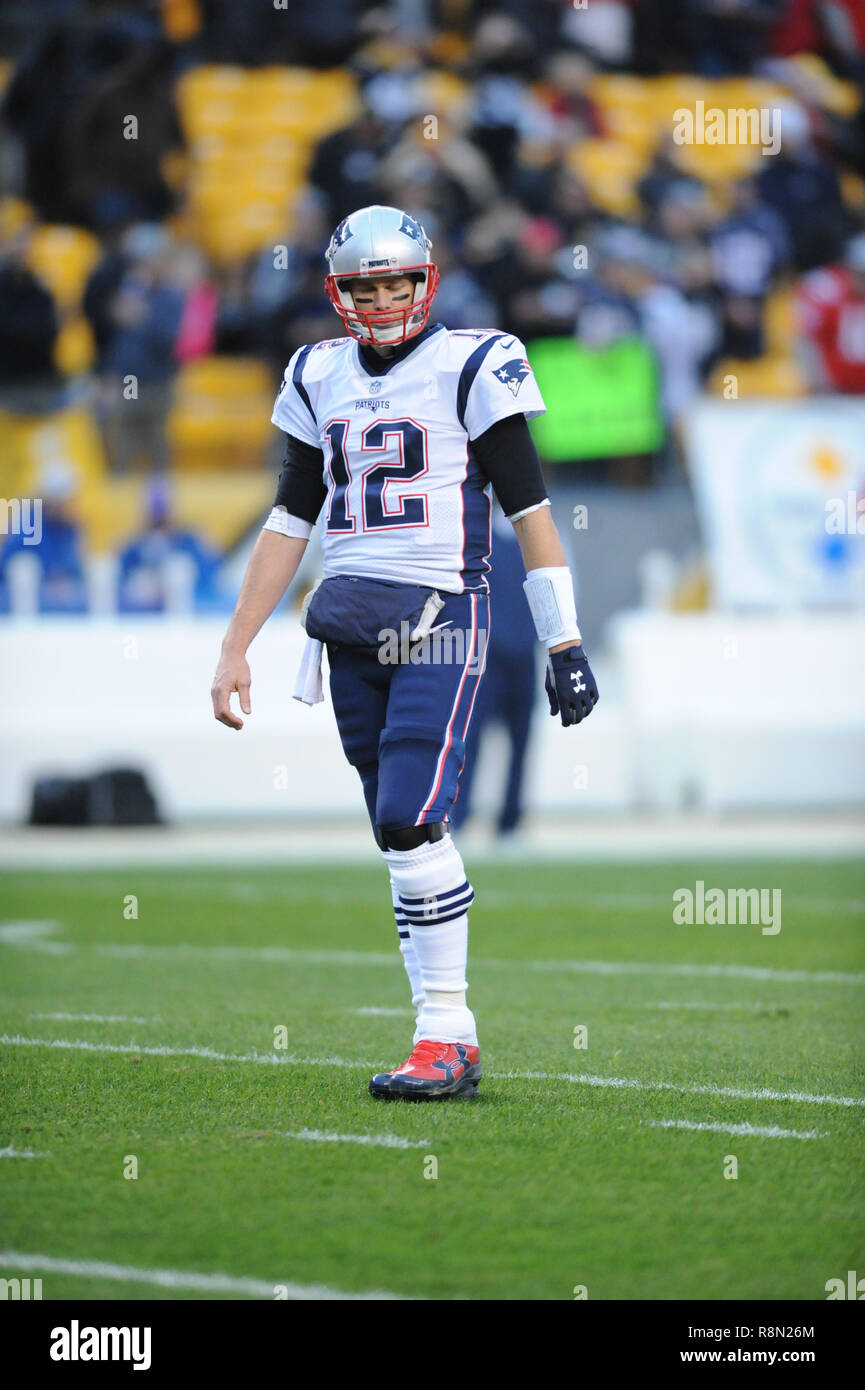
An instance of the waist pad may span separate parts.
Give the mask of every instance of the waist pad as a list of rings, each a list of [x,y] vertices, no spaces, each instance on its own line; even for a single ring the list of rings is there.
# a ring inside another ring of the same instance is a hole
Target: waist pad
[[[379,651],[382,639],[379,634],[386,629],[401,637],[401,623],[408,622],[410,632],[418,622],[424,607],[433,590],[418,586],[352,576],[336,576],[323,580],[314,593],[306,615],[306,631],[309,636],[329,644],[354,646],[371,652]]]

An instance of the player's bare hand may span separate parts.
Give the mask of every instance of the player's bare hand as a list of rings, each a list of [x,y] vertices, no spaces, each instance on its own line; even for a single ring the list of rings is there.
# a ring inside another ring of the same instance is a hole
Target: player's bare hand
[[[222,653],[211,689],[214,717],[228,727],[237,730],[241,730],[244,721],[231,711],[230,696],[236,691],[239,695],[241,711],[248,716],[251,712],[250,695],[251,676],[247,661],[242,655]]]

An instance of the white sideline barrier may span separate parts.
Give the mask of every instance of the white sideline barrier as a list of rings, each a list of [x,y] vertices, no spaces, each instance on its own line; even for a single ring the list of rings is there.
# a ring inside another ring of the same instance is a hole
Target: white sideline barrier
[[[700,806],[713,810],[848,808],[865,804],[865,621],[851,617],[744,618],[721,615],[672,616],[624,614],[613,626],[607,661],[593,660],[602,700],[588,723],[567,731],[549,717],[541,689],[528,772],[527,802],[532,809],[580,814]],[[290,698],[304,637],[295,618],[270,620],[250,648],[253,713],[240,734],[215,723],[209,694],[226,620],[138,618],[10,620],[0,626],[0,820],[19,822],[27,816],[33,779],[46,775],[85,775],[115,764],[143,769],[168,819],[364,815],[359,781],[343,756],[329,702],[309,709]],[[494,744],[479,766],[476,809],[487,810],[502,780],[501,743]]]
[[[624,720],[632,746],[634,803],[661,810],[693,804],[711,811],[732,808],[844,808],[865,805],[865,618],[811,613],[777,617],[746,617],[712,613],[688,615],[624,614],[613,625],[613,655],[622,683]]]
[[[308,708],[290,698],[305,636],[294,618],[267,622],[250,649],[252,714],[238,733],[214,721],[209,693],[226,625],[226,619],[135,619],[76,620],[57,619],[5,624],[0,633],[0,707],[5,711],[0,741],[0,819],[19,820],[27,814],[33,778],[44,774],[81,775],[112,765],[132,765],[146,772],[161,809],[169,819],[363,811],[356,774],[344,760],[329,704]],[[231,707],[240,712],[236,694]]]

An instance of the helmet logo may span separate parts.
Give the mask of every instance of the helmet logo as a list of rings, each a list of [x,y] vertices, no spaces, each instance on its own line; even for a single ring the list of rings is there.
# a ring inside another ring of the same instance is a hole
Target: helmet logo
[[[426,252],[427,248],[427,239],[423,230],[414,220],[404,213],[399,227],[398,231],[416,240],[423,251]]]
[[[329,252],[331,255],[343,245],[353,234],[349,224],[349,217],[343,219],[334,231]]]

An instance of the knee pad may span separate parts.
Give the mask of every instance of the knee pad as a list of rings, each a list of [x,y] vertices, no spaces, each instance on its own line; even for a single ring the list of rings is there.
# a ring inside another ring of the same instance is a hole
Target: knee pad
[[[449,832],[442,821],[429,824],[394,829],[376,824],[375,831],[376,839],[381,849],[406,850],[415,849],[426,843],[439,841]]]

